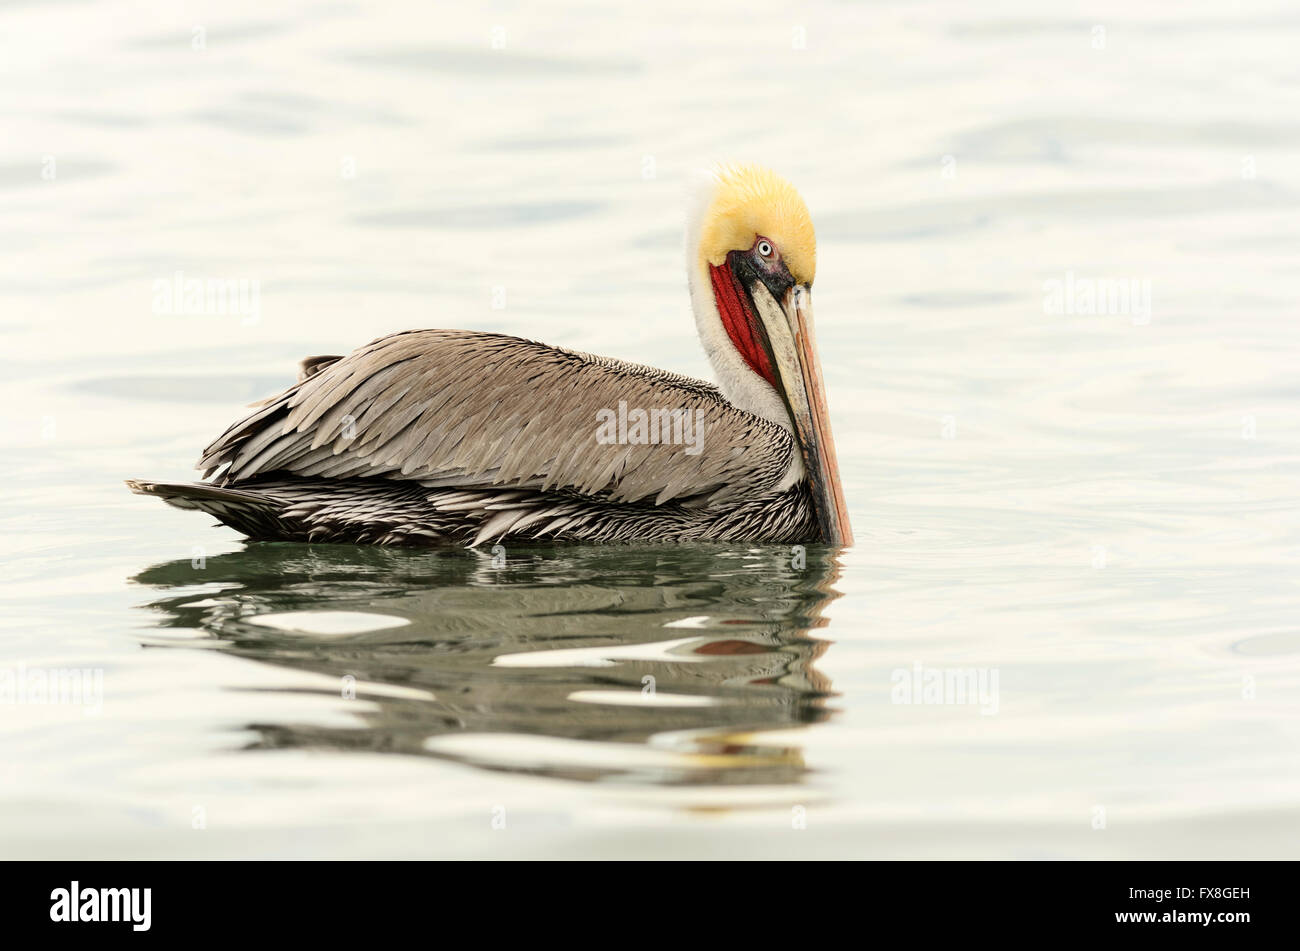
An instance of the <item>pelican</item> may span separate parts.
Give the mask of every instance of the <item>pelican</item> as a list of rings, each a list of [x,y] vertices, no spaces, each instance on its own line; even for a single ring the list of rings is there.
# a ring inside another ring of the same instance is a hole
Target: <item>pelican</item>
[[[178,508],[202,510],[255,540],[327,541],[392,545],[478,545],[503,541],[622,542],[709,541],[849,545],[852,537],[832,437],[822,373],[814,341],[811,292],[816,262],[815,231],[804,200],[788,181],[760,165],[717,166],[709,176],[687,230],[689,292],[698,333],[716,375],[717,385],[667,371],[494,333],[439,329],[412,330],[384,336],[346,356],[316,356],[302,360],[297,383],[260,403],[206,447],[199,462],[200,484],[128,480],[132,491],[158,497]]]

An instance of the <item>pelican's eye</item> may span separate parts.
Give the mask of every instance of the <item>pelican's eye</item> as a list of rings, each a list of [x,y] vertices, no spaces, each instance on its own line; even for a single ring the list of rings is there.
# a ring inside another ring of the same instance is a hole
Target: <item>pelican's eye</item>
[[[760,256],[766,259],[771,259],[774,254],[774,249],[771,243],[765,239],[759,241],[757,245],[757,250]]]

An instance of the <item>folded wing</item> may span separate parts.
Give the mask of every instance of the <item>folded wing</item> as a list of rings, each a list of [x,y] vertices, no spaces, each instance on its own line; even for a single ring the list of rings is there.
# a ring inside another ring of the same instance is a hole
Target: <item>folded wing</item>
[[[385,336],[343,358],[313,366],[294,386],[264,402],[207,447],[198,467],[225,486],[277,471],[322,478],[392,478],[439,486],[557,490],[627,502],[646,500],[699,505],[766,494],[785,476],[797,449],[787,429],[730,406],[711,384],[655,369],[552,347],[504,335],[445,330],[421,330]],[[634,410],[661,411],[647,436],[668,442],[602,442],[611,431],[605,411],[618,418],[622,402],[632,440],[637,438]],[[677,429],[663,423],[676,411],[686,413]]]

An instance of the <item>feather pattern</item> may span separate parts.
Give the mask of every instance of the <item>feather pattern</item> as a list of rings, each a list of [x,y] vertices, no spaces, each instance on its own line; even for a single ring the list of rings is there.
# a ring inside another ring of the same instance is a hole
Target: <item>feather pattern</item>
[[[285,540],[418,546],[455,545],[473,546],[501,541],[630,542],[734,541],[780,543],[815,541],[817,525],[805,483],[778,494],[710,509],[687,507],[673,502],[659,507],[648,503],[619,504],[570,494],[429,489],[416,482],[381,479],[327,480],[273,476],[231,486],[129,480],[128,485],[136,493],[158,497],[175,507],[206,512],[255,540]]]
[[[712,385],[666,372],[496,334],[424,329],[390,335],[318,369],[231,427],[205,450],[198,468],[218,473],[218,485],[232,485],[274,472],[329,479],[380,477],[474,488],[517,487],[548,491],[566,490],[619,503],[643,501],[712,505],[769,493],[789,469],[797,449],[787,429],[729,405]],[[664,410],[644,443],[598,441],[602,409],[616,420],[622,403],[626,412]],[[702,426],[697,445],[685,443],[684,429],[671,430],[671,411],[685,411]]]

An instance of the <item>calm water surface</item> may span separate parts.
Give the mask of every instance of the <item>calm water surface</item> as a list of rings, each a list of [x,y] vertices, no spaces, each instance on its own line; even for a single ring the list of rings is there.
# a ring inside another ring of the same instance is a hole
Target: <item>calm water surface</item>
[[[1093,4],[1049,12],[1029,2],[978,12],[954,3],[661,6],[618,13],[568,2],[475,14],[396,6],[229,3],[194,9],[129,2],[6,6],[0,12],[0,157],[1,671],[102,670],[96,705],[0,704],[0,854],[7,856],[1294,856],[1300,836],[1299,333],[1300,17],[1286,4]],[[609,548],[511,546],[504,556],[243,542],[229,530],[125,492],[123,477],[188,478],[199,449],[254,400],[288,384],[302,355],[346,351],[388,331],[425,326],[495,329],[707,377],[686,301],[680,238],[688,173],[716,157],[760,158],[803,189],[819,228],[818,331],[857,544],[844,552],[725,546]],[[260,282],[257,311],[244,316],[154,313],[155,283],[176,275]],[[1150,287],[1150,309],[1053,313],[1050,289],[1102,277]],[[895,685],[919,670],[974,670],[995,693],[975,703],[899,703]]]

